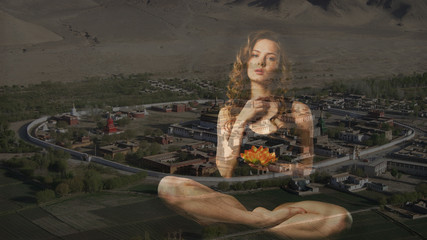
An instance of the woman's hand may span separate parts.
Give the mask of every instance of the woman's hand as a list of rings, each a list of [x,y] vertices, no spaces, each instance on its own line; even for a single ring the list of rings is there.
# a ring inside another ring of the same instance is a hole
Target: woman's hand
[[[269,119],[276,115],[278,111],[278,104],[277,102],[273,102],[266,98],[260,98],[256,99],[252,99],[248,100],[237,117],[237,121],[241,121],[245,123],[254,122],[265,119]]]

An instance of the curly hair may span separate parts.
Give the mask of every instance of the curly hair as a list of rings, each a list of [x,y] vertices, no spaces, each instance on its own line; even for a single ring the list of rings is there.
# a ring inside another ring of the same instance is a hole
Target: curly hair
[[[265,30],[250,33],[248,36],[247,43],[242,47],[238,53],[232,70],[229,75],[230,80],[228,86],[227,96],[229,99],[226,106],[229,110],[231,121],[240,113],[241,109],[250,98],[251,96],[250,80],[247,74],[248,63],[255,45],[259,40],[266,39],[276,42],[280,57],[279,60],[279,69],[277,70],[277,74],[273,81],[274,86],[276,86],[273,92],[274,95],[271,100],[282,102],[280,112],[281,113],[285,112],[284,95],[286,92],[286,84],[289,79],[290,73],[290,68],[277,34],[271,31]]]

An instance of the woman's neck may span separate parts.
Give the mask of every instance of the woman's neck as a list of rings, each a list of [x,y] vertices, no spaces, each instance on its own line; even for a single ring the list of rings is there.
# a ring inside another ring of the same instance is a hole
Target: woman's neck
[[[256,99],[271,96],[272,94],[271,90],[267,88],[263,85],[259,83],[253,82],[251,84],[251,99]]]

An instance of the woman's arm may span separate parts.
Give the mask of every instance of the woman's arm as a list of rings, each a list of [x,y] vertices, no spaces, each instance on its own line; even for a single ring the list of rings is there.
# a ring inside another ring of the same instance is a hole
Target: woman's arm
[[[309,175],[312,170],[314,151],[313,138],[314,132],[313,119],[312,114],[310,108],[306,104],[299,102],[294,102],[292,106],[292,116],[295,120],[296,128],[295,135],[299,137],[300,144],[304,152],[302,153],[308,155],[308,157],[306,157],[300,162],[302,166],[297,167],[303,171],[301,175]]]
[[[221,176],[226,177],[231,177],[234,169],[237,163],[237,158],[240,151],[240,147],[243,136],[245,126],[245,122],[237,120],[232,124],[227,108],[222,108],[219,113],[218,117],[217,128],[217,143],[216,164]]]
[[[217,131],[217,148],[216,163],[221,176],[226,177],[231,177],[234,169],[237,164],[237,159],[239,155],[243,136],[247,123],[257,117],[266,115],[269,108],[269,103],[261,100],[248,100],[245,105],[237,116],[233,122],[229,115],[229,110],[226,108],[222,108],[218,114]]]

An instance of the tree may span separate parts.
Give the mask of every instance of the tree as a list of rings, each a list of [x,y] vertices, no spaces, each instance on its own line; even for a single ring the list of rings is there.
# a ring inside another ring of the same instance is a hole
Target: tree
[[[89,169],[87,172],[86,172],[84,181],[85,191],[90,193],[95,192],[102,190],[103,185],[100,173],[94,170]]]
[[[60,185],[59,183],[55,189],[56,194],[57,194],[62,197],[63,196],[67,195],[70,191],[69,185],[66,183],[60,183]]]
[[[55,159],[57,160],[53,160],[49,165],[49,170],[52,171],[60,173],[65,174],[67,169],[67,164],[66,160],[62,159]]]
[[[225,191],[229,190],[230,186],[228,182],[219,182],[217,186],[219,190],[224,191]]]
[[[54,191],[50,189],[45,189],[47,190],[43,190],[36,193],[36,197],[38,204],[40,204],[46,202],[55,198],[55,193]]]
[[[151,155],[159,154],[161,149],[161,145],[158,143],[154,142],[152,143],[151,144]]]
[[[416,191],[424,195],[425,196],[427,196],[427,182],[423,182],[418,184],[417,185],[415,188]]]
[[[214,239],[226,234],[227,234],[228,230],[227,226],[225,224],[219,223],[221,224],[215,224],[204,227],[202,235],[203,235],[203,239]]]
[[[395,194],[390,198],[389,202],[392,204],[397,204],[399,205],[404,203],[406,199],[405,199],[404,195],[400,194]]]
[[[73,178],[68,180],[68,184],[71,192],[79,192],[83,191],[85,185],[83,180],[79,177],[75,177]]]
[[[393,177],[397,177],[398,173],[398,170],[396,168],[392,168],[390,171],[390,172]]]
[[[156,136],[157,137],[164,135],[163,131],[160,129],[157,128],[153,130],[152,135]]]
[[[231,185],[231,187],[232,189],[236,191],[243,190],[243,184],[241,182],[237,182]]]
[[[114,156],[113,160],[117,162],[124,162],[125,160],[125,155],[122,153],[118,153]]]
[[[380,205],[383,206],[387,204],[387,198],[384,196],[382,196],[377,200]]]
[[[254,189],[258,187],[257,186],[256,181],[252,180],[248,180],[250,181],[245,181],[243,184],[243,188],[246,190]]]
[[[153,133],[153,129],[149,128],[145,130],[144,133],[146,136],[151,136]]]

